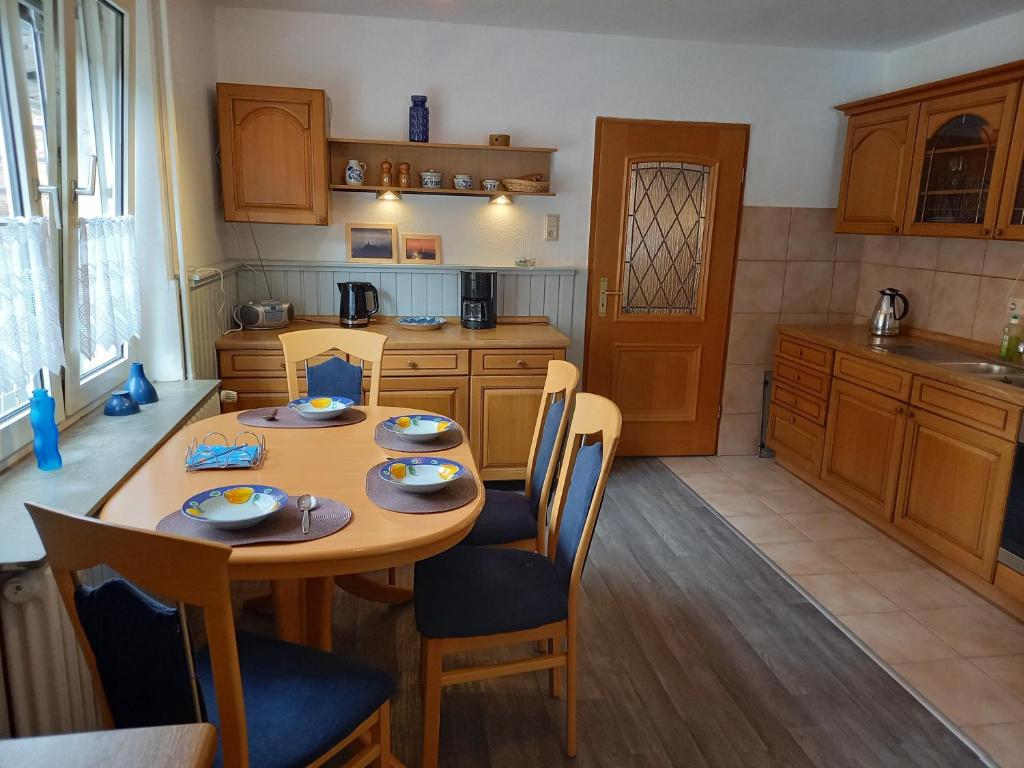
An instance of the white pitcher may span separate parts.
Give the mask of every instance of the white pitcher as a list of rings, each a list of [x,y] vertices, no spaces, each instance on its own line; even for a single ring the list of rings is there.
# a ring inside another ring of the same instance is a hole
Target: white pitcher
[[[352,159],[348,161],[345,174],[346,184],[349,185],[360,186],[364,184],[364,177],[366,166],[357,160]]]

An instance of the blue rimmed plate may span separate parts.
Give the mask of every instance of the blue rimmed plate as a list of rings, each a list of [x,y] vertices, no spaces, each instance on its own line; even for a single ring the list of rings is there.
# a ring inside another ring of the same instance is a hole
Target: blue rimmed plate
[[[326,420],[337,418],[345,410],[355,404],[350,398],[340,396],[320,396],[300,398],[292,401],[287,406],[302,417],[311,420]]]
[[[397,319],[397,323],[402,327],[414,330],[431,330],[438,329],[446,323],[446,319],[441,316],[402,316]]]
[[[379,470],[379,476],[386,482],[405,491],[422,494],[438,491],[466,474],[465,467],[456,461],[427,457],[404,457],[390,460]]]
[[[455,422],[449,418],[439,416],[423,414],[405,414],[388,418],[383,423],[384,429],[406,440],[416,443],[425,443],[435,440],[441,435],[455,427]]]
[[[273,487],[257,485],[233,485],[211,489],[192,496],[182,506],[181,511],[188,517],[210,523],[213,527],[227,530],[248,528],[254,526],[287,504],[289,496],[283,491]]]

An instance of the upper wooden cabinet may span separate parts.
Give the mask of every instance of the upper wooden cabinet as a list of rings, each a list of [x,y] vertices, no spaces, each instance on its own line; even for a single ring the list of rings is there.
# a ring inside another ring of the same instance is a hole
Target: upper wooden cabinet
[[[916,103],[850,117],[849,121],[843,170],[843,178],[837,211],[836,231],[875,234],[894,234],[900,232],[906,209],[910,169],[919,109]]]
[[[956,237],[1024,239],[1024,121],[1020,116],[1024,61],[838,106],[849,118],[837,214],[837,232],[872,234],[899,234]]]
[[[323,90],[219,83],[217,87],[222,185],[225,221],[327,225],[329,221],[328,159],[325,96]]]

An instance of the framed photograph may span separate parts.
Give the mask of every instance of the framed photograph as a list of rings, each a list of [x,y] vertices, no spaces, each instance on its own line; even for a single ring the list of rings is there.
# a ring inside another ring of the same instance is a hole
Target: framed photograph
[[[397,224],[346,224],[346,231],[348,246],[347,261],[357,263],[394,263],[398,261]]]
[[[402,236],[402,247],[399,262],[409,264],[442,264],[441,236],[429,234],[408,234]]]

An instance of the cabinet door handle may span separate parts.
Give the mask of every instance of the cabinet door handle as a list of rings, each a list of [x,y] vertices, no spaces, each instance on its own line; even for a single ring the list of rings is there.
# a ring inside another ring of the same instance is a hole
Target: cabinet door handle
[[[515,363],[518,368],[527,367],[527,363],[526,361],[521,359],[517,359]]]
[[[409,360],[408,362],[407,360],[407,367],[411,369],[416,369],[418,368],[418,364],[417,362],[413,360]]]
[[[902,415],[904,412],[904,408],[901,406],[897,407],[896,407],[894,412],[898,415]]]
[[[998,237],[1002,236],[1003,232],[1004,231],[1000,228],[996,228],[993,232],[994,236]]]
[[[894,225],[890,227],[890,232],[895,233],[893,234],[899,233],[900,229],[899,225]]]
[[[279,365],[280,369],[285,369],[286,367],[286,363],[284,362],[280,362]]]
[[[982,229],[981,230],[981,234],[986,236],[990,234],[990,230],[988,228],[984,228]]]

